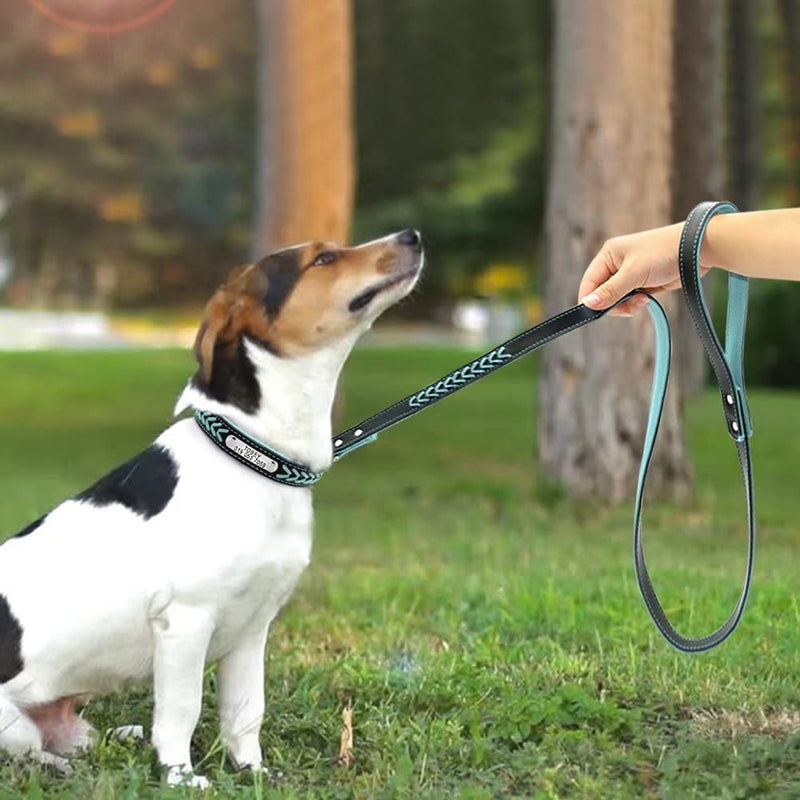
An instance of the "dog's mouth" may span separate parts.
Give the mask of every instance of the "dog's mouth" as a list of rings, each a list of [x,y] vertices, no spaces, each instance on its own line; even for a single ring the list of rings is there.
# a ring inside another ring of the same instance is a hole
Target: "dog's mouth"
[[[355,297],[349,304],[348,309],[351,313],[355,313],[364,309],[381,293],[399,284],[414,278],[418,275],[421,264],[421,260],[417,260],[412,267],[406,269],[401,272],[391,276],[378,284],[366,290]]]

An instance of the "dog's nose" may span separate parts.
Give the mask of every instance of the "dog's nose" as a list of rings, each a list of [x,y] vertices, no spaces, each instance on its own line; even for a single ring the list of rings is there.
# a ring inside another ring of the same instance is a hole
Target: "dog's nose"
[[[412,229],[408,229],[397,234],[397,240],[399,244],[414,246],[420,246],[421,242],[421,234],[416,230]]]

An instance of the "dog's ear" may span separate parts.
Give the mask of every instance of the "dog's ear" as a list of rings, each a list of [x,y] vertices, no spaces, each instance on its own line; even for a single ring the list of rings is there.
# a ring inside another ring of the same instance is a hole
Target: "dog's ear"
[[[208,383],[211,379],[215,349],[218,341],[225,333],[230,324],[232,315],[232,306],[231,299],[224,288],[217,291],[207,305],[204,318],[198,331],[194,344],[194,352],[200,368],[200,374],[204,383]]]

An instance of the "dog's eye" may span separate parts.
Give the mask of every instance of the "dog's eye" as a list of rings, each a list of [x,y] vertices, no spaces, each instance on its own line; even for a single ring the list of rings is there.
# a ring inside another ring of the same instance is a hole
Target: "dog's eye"
[[[312,262],[312,266],[322,266],[331,264],[337,259],[338,255],[335,251],[324,251],[317,256]]]

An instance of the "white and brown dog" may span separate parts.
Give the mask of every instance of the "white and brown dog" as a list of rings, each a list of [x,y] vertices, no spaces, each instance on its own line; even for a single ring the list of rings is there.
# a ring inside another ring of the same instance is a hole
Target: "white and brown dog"
[[[191,774],[190,743],[201,710],[204,666],[217,661],[221,734],[230,757],[238,767],[262,768],[259,733],[264,711],[264,659],[269,626],[309,562],[312,536],[311,490],[279,484],[262,477],[215,447],[190,417],[171,425],[146,449],[0,546],[0,749],[64,767],[67,755],[91,742],[91,728],[75,711],[90,696],[153,676],[155,701],[152,740],[169,781],[206,785],[205,778]],[[340,369],[358,338],[384,310],[412,290],[424,261],[419,234],[410,230],[348,249],[315,242],[283,250],[235,271],[210,301],[194,347],[200,367],[177,401],[176,414],[190,407],[225,416],[243,431],[317,472],[331,463],[331,408]]]

